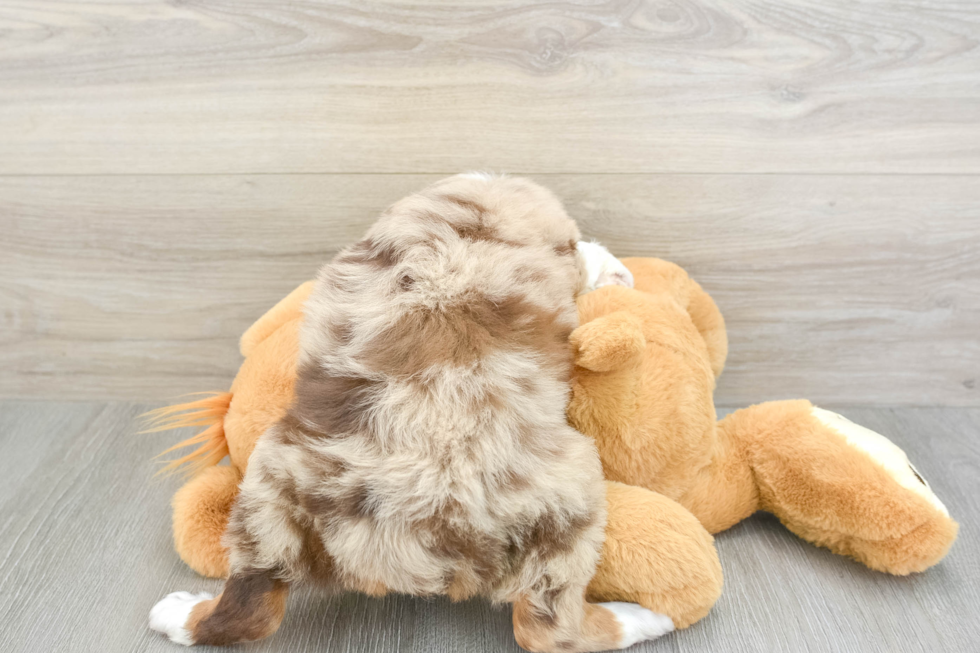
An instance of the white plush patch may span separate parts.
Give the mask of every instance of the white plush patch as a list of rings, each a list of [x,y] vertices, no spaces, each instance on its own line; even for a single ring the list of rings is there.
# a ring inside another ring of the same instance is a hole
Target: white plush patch
[[[927,482],[910,463],[904,451],[882,435],[855,423],[834,412],[814,407],[811,412],[819,421],[844,437],[849,444],[869,456],[880,465],[901,485],[926,499],[945,515],[949,514],[945,506],[931,490]]]
[[[170,594],[156,604],[151,610],[149,618],[150,628],[166,635],[176,643],[191,647],[194,642],[189,632],[185,629],[185,625],[194,606],[203,601],[213,599],[212,595],[205,593],[195,595],[188,592],[176,592]]]
[[[632,288],[634,284],[633,276],[621,261],[614,256],[603,246],[595,242],[579,241],[576,248],[579,256],[584,263],[586,274],[585,286],[581,292],[589,292],[606,285],[619,285]]]
[[[620,625],[623,633],[622,639],[619,644],[621,649],[642,641],[654,639],[673,631],[675,627],[670,617],[653,612],[635,603],[617,602],[609,602],[597,604],[611,611]]]

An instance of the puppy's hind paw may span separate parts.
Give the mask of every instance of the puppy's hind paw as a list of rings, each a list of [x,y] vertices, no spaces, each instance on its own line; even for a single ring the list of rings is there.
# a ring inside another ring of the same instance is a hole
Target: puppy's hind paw
[[[671,618],[666,615],[653,612],[635,603],[619,602],[608,602],[597,604],[611,611],[621,628],[622,636],[618,646],[625,648],[641,641],[654,639],[673,631],[675,627]]]
[[[149,623],[150,628],[169,637],[173,642],[187,646],[192,646],[194,642],[190,632],[185,627],[191,612],[196,604],[214,598],[208,593],[192,594],[188,592],[176,592],[170,594],[161,600],[150,610]]]

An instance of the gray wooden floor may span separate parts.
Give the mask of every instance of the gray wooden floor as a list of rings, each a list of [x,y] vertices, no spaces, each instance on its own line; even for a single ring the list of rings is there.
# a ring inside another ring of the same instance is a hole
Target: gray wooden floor
[[[173,438],[168,435],[135,435],[134,418],[147,407],[128,403],[67,403],[7,401],[0,404],[0,652],[174,651],[178,648],[146,628],[146,614],[156,600],[172,590],[217,590],[221,583],[200,579],[180,562],[170,545],[169,498],[179,483],[176,479],[154,480],[152,456]],[[980,588],[980,409],[952,408],[850,409],[840,410],[849,418],[889,436],[906,450],[962,525],[959,541],[943,563],[927,573],[902,579],[879,574],[798,541],[771,517],[759,515],[717,537],[717,543],[726,575],[725,594],[708,617],[689,629],[634,649],[648,651],[929,651],[978,651]],[[326,598],[303,590],[291,596],[286,621],[274,638],[242,648],[248,651],[433,651],[449,653],[515,651],[508,609],[493,609],[479,600],[456,604],[392,596],[381,600],[354,595]]]

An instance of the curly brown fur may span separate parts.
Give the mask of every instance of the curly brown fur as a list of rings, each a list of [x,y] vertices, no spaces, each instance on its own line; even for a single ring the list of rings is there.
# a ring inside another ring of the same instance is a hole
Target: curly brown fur
[[[192,642],[226,643],[270,633],[269,603],[247,591],[273,592],[274,584],[309,581],[377,594],[389,591],[419,595],[486,596],[495,601],[516,602],[515,628],[522,644],[540,650],[593,650],[636,642],[636,619],[614,608],[586,605],[583,590],[596,569],[605,523],[604,484],[594,443],[567,425],[565,414],[573,359],[568,337],[577,324],[576,294],[599,275],[578,252],[579,231],[552,193],[524,179],[456,176],[394,204],[359,242],[346,249],[321,271],[305,307],[295,401],[287,415],[259,439],[227,528],[232,573],[224,596],[233,588],[236,609],[221,617],[226,598],[195,610],[186,632]]]

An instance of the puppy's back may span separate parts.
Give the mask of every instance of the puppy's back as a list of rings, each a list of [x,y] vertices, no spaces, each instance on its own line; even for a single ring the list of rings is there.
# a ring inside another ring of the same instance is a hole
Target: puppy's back
[[[415,594],[447,593],[457,598],[483,592],[504,600],[541,575],[527,561],[540,559],[549,547],[567,547],[588,532],[586,545],[597,549],[603,521],[601,472],[592,443],[567,426],[565,415],[572,362],[567,339],[578,320],[574,300],[581,276],[575,252],[578,230],[552,195],[524,180],[455,177],[394,205],[362,239],[323,269],[306,307],[295,404],[259,457],[263,476],[282,486],[282,496],[298,505],[332,562],[329,573],[349,587],[376,592],[380,588]],[[295,575],[307,574],[313,565],[296,555]]]
[[[632,603],[587,604],[586,589],[598,562],[605,521],[604,491],[598,455],[592,442],[565,424],[571,362],[566,340],[576,321],[574,294],[602,275],[584,275],[575,248],[578,232],[551,195],[526,181],[463,177],[446,181],[393,206],[363,240],[325,267],[307,304],[294,406],[258,441],[227,525],[230,575],[220,598],[173,593],[154,607],[150,624],[180,643],[224,644],[269,636],[281,623],[288,584],[312,579],[370,593],[446,594],[457,600],[478,593],[513,604],[514,637],[528,650],[585,652],[623,647],[673,630],[673,621]]]
[[[572,366],[566,338],[578,322],[574,299],[581,275],[576,255],[577,228],[550,192],[523,179],[456,176],[391,206],[365,237],[322,269],[307,308],[302,340],[298,407],[306,406],[307,390],[315,412],[326,388],[306,381],[328,377],[346,380],[330,383],[334,407],[316,425],[331,435],[368,428],[378,436],[398,438],[399,428],[369,418],[391,417],[399,405],[385,401],[388,390],[404,390],[406,386],[431,386],[439,378],[468,380],[464,387],[456,386],[461,395],[486,393],[510,377],[527,383],[545,377],[567,380]],[[564,406],[549,401],[543,407],[564,423]],[[468,410],[440,394],[454,417]]]

